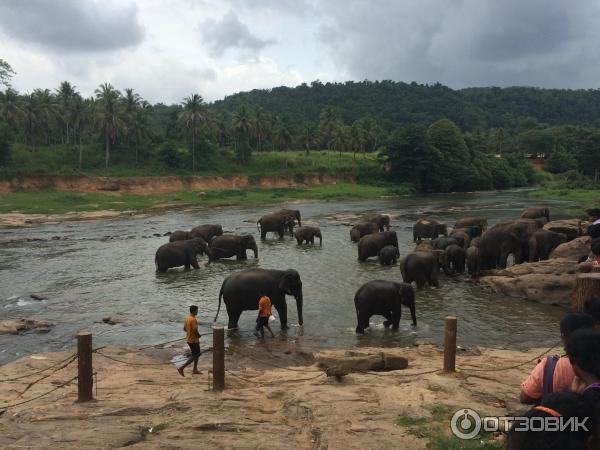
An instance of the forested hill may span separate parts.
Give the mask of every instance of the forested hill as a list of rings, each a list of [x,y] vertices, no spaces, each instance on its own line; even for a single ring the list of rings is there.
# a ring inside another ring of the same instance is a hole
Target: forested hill
[[[244,103],[252,107],[260,107],[267,112],[288,116],[292,120],[300,122],[311,121],[318,122],[321,111],[325,106],[334,106],[340,111],[343,121],[349,123],[368,115],[378,118],[389,125],[429,124],[443,118],[451,119],[465,131],[481,128],[516,128],[526,117],[533,117],[539,122],[551,125],[574,124],[600,126],[600,90],[571,90],[524,87],[499,88],[495,87],[454,90],[440,84],[426,85],[390,81],[330,83],[317,82],[310,85],[303,84],[294,88],[285,87],[237,93],[214,103],[213,107],[231,112]]]

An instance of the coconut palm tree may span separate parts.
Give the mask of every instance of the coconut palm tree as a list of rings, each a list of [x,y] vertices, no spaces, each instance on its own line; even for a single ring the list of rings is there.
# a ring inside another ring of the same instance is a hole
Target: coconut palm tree
[[[32,152],[35,152],[36,148],[36,144],[35,135],[37,131],[38,115],[38,104],[35,95],[31,94],[27,94],[23,96],[21,108],[23,113],[23,120],[25,131],[25,142],[32,146]]]
[[[50,146],[51,136],[51,132],[57,121],[57,111],[56,100],[49,89],[35,89],[32,95],[35,96],[35,100],[37,104],[37,116],[39,123],[38,128],[40,128],[45,138],[45,144]]]
[[[120,92],[113,87],[110,83],[103,83],[95,90],[96,100],[96,109],[95,118],[104,138],[105,146],[105,168],[108,168],[110,158],[111,146],[115,141],[118,131],[123,128],[123,120],[120,118],[119,103],[121,96]]]
[[[9,87],[4,92],[0,92],[0,117],[6,122],[9,127],[13,129],[17,126],[18,122],[23,119],[24,115],[20,105],[17,91]]]
[[[55,89],[58,108],[58,116],[65,127],[65,133],[61,132],[61,142],[69,144],[70,140],[70,132],[71,104],[76,93],[75,86],[71,85],[68,81],[63,81],[60,85],[58,89]]]
[[[240,105],[236,111],[232,115],[232,127],[235,134],[235,148],[239,158],[242,163],[247,163],[250,157],[251,151],[249,143],[249,138],[252,131],[252,121],[249,110],[246,105]]]
[[[193,94],[182,101],[183,110],[179,114],[178,120],[182,122],[190,135],[191,133],[192,143],[192,170],[195,171],[196,165],[196,156],[195,149],[196,137],[199,127],[207,121],[207,114],[203,98],[198,94]]]
[[[318,141],[316,133],[316,129],[315,125],[311,122],[306,122],[303,128],[301,138],[301,142],[305,150],[306,157],[307,155],[308,157],[310,149],[317,145]]]

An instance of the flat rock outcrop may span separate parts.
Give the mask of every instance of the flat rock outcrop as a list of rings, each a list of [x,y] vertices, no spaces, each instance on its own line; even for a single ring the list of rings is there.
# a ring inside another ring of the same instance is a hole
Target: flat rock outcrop
[[[587,227],[582,225],[582,221],[578,219],[568,219],[564,220],[558,220],[549,222],[545,224],[543,228],[547,230],[565,234],[569,240],[574,239],[582,235]]]
[[[40,333],[44,333],[49,332],[52,325],[50,322],[44,320],[40,320],[25,318],[20,318],[18,319],[0,320],[0,335],[7,334],[22,334],[30,331],[34,331]]]

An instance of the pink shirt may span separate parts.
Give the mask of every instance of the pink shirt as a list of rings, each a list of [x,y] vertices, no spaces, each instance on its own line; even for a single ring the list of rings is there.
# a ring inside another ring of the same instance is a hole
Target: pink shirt
[[[568,357],[564,356],[557,361],[553,376],[553,392],[569,390],[573,381],[574,373]],[[523,392],[528,396],[535,399],[541,399],[543,392],[543,381],[544,369],[547,359],[547,357],[539,363],[538,363],[526,380],[521,385]]]

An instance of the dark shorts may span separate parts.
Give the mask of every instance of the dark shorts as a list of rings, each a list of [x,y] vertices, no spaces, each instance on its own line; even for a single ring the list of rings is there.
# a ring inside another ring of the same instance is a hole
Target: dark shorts
[[[257,320],[257,326],[261,327],[264,326],[268,326],[269,321],[269,317],[258,317]]]
[[[189,343],[188,341],[188,344],[191,350],[192,354],[192,356],[200,356],[201,352],[199,343]]]

